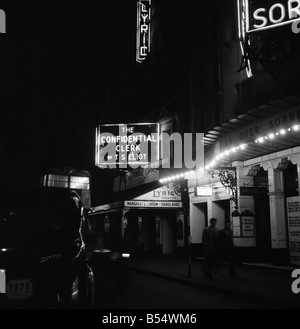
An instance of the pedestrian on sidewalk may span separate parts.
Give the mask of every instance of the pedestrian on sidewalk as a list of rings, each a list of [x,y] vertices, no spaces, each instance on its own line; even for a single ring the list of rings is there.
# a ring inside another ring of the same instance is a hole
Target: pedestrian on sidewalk
[[[218,232],[218,245],[219,253],[218,257],[219,259],[218,268],[219,272],[223,267],[225,263],[228,263],[228,275],[235,277],[235,269],[234,250],[234,246],[231,227],[231,223],[226,221],[225,226],[225,227]]]
[[[211,224],[206,228],[205,229],[204,227],[202,239],[203,237],[203,254],[205,258],[205,260],[203,266],[203,271],[204,275],[208,278],[213,278],[213,273],[214,265],[217,259],[218,249],[218,230],[216,227],[217,219],[215,218],[211,218],[209,222]]]

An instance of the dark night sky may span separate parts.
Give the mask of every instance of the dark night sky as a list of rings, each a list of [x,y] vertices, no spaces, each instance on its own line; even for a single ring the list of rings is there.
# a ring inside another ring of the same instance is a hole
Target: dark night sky
[[[1,139],[0,150],[2,179],[21,179],[26,176],[35,178],[48,168],[60,166],[71,166],[89,168],[94,164],[94,129],[103,119],[109,117],[103,108],[105,101],[105,85],[110,78],[122,70],[130,71],[135,65],[136,0],[118,0],[75,3],[67,5],[40,2],[34,5],[19,6],[4,1],[0,7],[6,11],[7,19],[7,33],[0,36],[0,81],[2,102],[0,115]]]

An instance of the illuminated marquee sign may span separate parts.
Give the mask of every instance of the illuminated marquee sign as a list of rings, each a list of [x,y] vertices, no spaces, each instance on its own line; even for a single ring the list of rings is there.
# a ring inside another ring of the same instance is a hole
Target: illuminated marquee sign
[[[273,28],[291,23],[300,19],[300,0],[278,0],[280,1],[272,0],[251,0],[253,1],[246,0],[245,3],[246,33],[251,33],[257,31]]]
[[[168,183],[170,184],[164,185],[147,193],[134,198],[134,200],[152,201],[156,200],[157,201],[180,201],[181,199],[181,193],[179,184],[172,183]]]
[[[128,201],[124,201],[124,206],[130,208],[181,208],[182,206],[182,202],[176,202],[178,201],[171,202],[167,201],[161,202],[163,201],[143,201],[132,200]]]
[[[114,124],[100,125],[96,130],[96,152],[95,165],[101,168],[118,168],[126,168],[129,166],[132,168],[136,168],[154,163],[159,161],[159,124],[155,123],[150,123],[138,124]]]
[[[139,0],[137,3],[137,38],[136,43],[137,41],[136,58],[137,62],[142,62],[150,51],[150,29],[151,7],[151,0]]]
[[[248,77],[252,77],[252,72],[249,51],[251,48],[250,37],[253,33],[274,28],[292,23],[292,31],[297,34],[300,30],[298,27],[300,20],[300,0],[237,0],[238,18],[239,37],[241,50],[243,58],[243,68],[242,64],[240,70],[245,68]]]

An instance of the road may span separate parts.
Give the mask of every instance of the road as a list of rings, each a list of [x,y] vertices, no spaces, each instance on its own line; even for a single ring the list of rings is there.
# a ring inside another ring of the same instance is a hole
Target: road
[[[128,270],[128,285],[126,290],[119,294],[116,288],[116,284],[109,277],[99,277],[96,273],[95,278],[95,309],[160,309],[177,309],[188,310],[195,309],[199,310],[204,309],[267,309],[274,308],[274,306],[268,305],[262,301],[246,300],[240,297],[225,295],[221,293],[206,290],[196,287],[192,287],[185,284],[172,281],[142,273],[135,272],[134,270]]]

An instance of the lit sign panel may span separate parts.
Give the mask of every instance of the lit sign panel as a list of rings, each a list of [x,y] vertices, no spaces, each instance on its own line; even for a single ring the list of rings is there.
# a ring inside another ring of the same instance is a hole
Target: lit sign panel
[[[300,21],[300,0],[237,0],[238,18],[238,28],[240,44],[243,60],[244,67],[248,77],[252,77],[252,72],[249,51],[251,48],[250,39],[250,35],[255,32],[270,29],[292,23],[292,30],[295,34],[299,32],[298,24]]]
[[[300,19],[300,0],[281,0],[277,1],[271,0],[251,0],[253,1],[246,0],[245,3],[246,32],[249,33],[261,30],[264,30],[288,24]]]
[[[136,48],[137,46],[136,53],[136,60],[141,63],[146,57],[147,55],[150,51],[150,29],[151,7],[151,0],[139,0],[137,3],[137,33]]]
[[[170,184],[164,185],[147,193],[134,198],[134,200],[152,201],[156,200],[157,201],[180,201],[181,199],[181,193],[179,184],[172,183],[168,183]]]
[[[96,130],[96,148],[95,152],[96,156],[95,161],[96,166],[103,168],[128,168],[129,165],[132,169],[158,162],[159,160],[159,124],[155,123],[138,124],[114,124],[100,125]]]
[[[212,197],[213,195],[213,190],[212,186],[197,186],[196,189],[196,196],[203,196]]]
[[[130,208],[181,208],[182,206],[182,202],[173,202],[163,201],[165,202],[159,201],[145,201],[132,200],[128,201],[124,201],[124,206]]]

